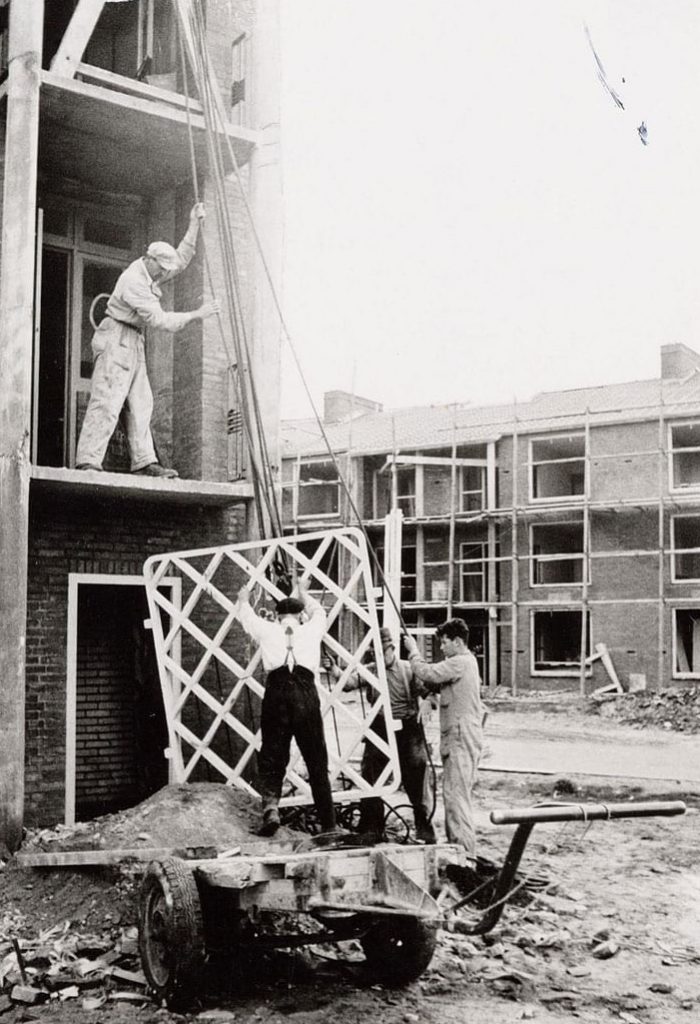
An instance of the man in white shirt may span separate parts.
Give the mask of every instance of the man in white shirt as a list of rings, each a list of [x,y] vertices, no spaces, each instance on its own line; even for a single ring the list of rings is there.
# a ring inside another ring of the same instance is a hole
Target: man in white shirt
[[[300,582],[297,586],[298,597],[285,598],[277,603],[277,621],[271,621],[258,615],[249,604],[249,589],[243,586],[238,595],[238,618],[248,635],[259,644],[264,668],[267,673],[261,716],[262,745],[258,757],[258,786],[263,802],[262,835],[272,836],[280,825],[278,806],[289,757],[291,740],[295,739],[306,765],[314,801],[323,832],[334,831],[336,823],[328,770],[328,757],[316,680],[320,665],[321,642],[326,630],[327,616],[320,603],[310,596],[305,585]]]
[[[83,422],[76,452],[76,468],[83,470],[100,470],[111,437],[122,413],[129,448],[132,473],[162,477],[177,477],[177,471],[159,465],[150,429],[153,398],[146,367],[143,331],[147,327],[156,328],[175,334],[192,321],[204,319],[220,311],[217,302],[208,302],[189,312],[168,312],[161,308],[161,285],[184,271],[194,256],[200,221],[205,217],[204,204],[198,203],[192,208],[188,231],[176,249],[166,241],[151,242],[145,256],[131,263],[120,276],[108,301],[105,316],[96,329],[91,344],[94,363],[89,404]]]

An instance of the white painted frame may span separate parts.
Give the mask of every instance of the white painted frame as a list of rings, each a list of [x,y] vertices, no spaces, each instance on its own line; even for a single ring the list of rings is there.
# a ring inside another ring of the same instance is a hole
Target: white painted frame
[[[284,596],[268,572],[279,558],[309,586],[318,580],[329,598],[327,629],[323,641],[342,671],[327,688],[317,685],[327,737],[337,723],[348,728],[346,742],[336,750],[328,743],[330,785],[341,780],[344,787],[333,791],[334,801],[345,802],[368,796],[385,796],[397,790],[400,774],[386,675],[382,656],[374,586],[365,538],[359,528],[347,527],[299,535],[153,556],[145,562],[144,572],[169,734],[169,746],[175,782],[187,782],[200,760],[208,762],[223,782],[256,797],[258,793],[245,776],[251,757],[261,746],[260,727],[254,732],[236,714],[235,702],[248,692],[262,699],[265,686],[255,677],[261,666],[261,652],[255,643],[240,662],[223,648],[229,635],[246,636],[237,616],[237,595],[227,594],[217,584],[219,570],[235,568],[255,600],[261,595],[274,601]],[[280,800],[283,806],[310,804],[313,800],[300,753],[294,749],[284,778],[291,791]],[[362,743],[371,743],[386,757],[386,765],[374,784],[362,778],[357,762]],[[246,745],[235,764],[229,764],[210,747],[220,726],[230,729]],[[184,723],[181,712],[187,700],[198,700],[215,715],[204,736],[198,736]],[[341,586],[318,567],[329,546],[338,543],[348,564],[347,581]],[[190,617],[204,595],[226,614],[211,637]],[[358,715],[343,699],[345,688],[359,676],[372,690],[374,701]],[[232,680],[231,692],[221,702],[199,682],[212,662]],[[175,574],[193,584],[182,608],[175,608],[159,590],[162,581]],[[174,641],[186,634],[196,644],[197,660],[190,671],[171,655]],[[342,622],[351,636],[362,626],[365,634],[354,651],[347,649],[329,632],[336,622]],[[386,740],[376,732],[373,725],[382,712],[388,725]],[[298,542],[320,542],[311,559],[299,550]],[[376,667],[371,669],[362,660],[370,652]],[[163,627],[163,614],[170,620],[167,633]]]
[[[584,502],[586,487],[586,474],[587,454],[585,450],[585,433],[579,429],[574,431],[531,437],[528,442],[528,460],[527,465],[529,502],[538,505],[555,505],[559,503]],[[577,462],[582,464],[584,471],[584,489],[580,494],[534,497],[534,471],[536,466],[549,464],[558,465]],[[584,454],[577,456],[547,460],[534,460],[533,455],[533,445],[544,442],[557,440],[567,438],[584,439]]]
[[[682,494],[694,491],[700,490],[700,482],[678,486],[674,486],[674,461],[676,454],[687,453],[696,453],[700,452],[700,446],[692,446],[679,448],[675,448],[673,442],[673,433],[674,429],[687,426],[697,426],[699,423],[698,419],[686,419],[668,423],[667,445],[668,463],[668,481],[669,493]]]
[[[558,588],[569,589],[582,587],[587,568],[586,563],[586,558],[583,548],[584,539],[583,535],[585,529],[583,520],[564,520],[566,521],[530,523],[528,529],[529,559],[529,577],[530,587],[534,589],[541,589]],[[582,551],[569,554],[562,552],[544,555],[535,555],[534,550],[533,534],[535,529],[550,526],[580,526],[582,533]],[[535,573],[536,562],[549,562],[574,561],[582,561],[582,581],[555,583],[538,583],[535,578]],[[588,573],[587,586],[591,583],[590,567]]]
[[[672,660],[672,669],[671,678],[678,680],[686,680],[691,681],[700,679],[700,671],[694,672],[681,672],[677,667],[678,646],[677,635],[677,613],[683,611],[691,611],[696,610],[700,611],[700,602],[679,604],[671,607],[672,623],[672,648],[671,652]]]
[[[79,586],[84,585],[145,587],[144,578],[140,575],[118,575],[102,573],[68,573],[66,693],[65,800],[65,809],[64,820],[67,826],[75,825],[76,765],[77,664],[78,616],[78,606]],[[170,587],[173,605],[179,609],[181,605],[182,584],[180,579],[167,577],[162,580],[160,585]],[[169,760],[169,781],[172,781],[172,764]],[[179,648],[173,650],[173,657],[178,658]]]
[[[535,618],[537,614],[546,613],[555,614],[565,612],[575,612],[588,616],[588,626],[589,652],[593,651],[595,647],[593,636],[593,620],[589,609],[571,605],[558,605],[550,607],[544,606],[530,609],[529,620],[530,642],[530,676],[535,677],[580,677],[580,668],[578,662],[570,668],[535,669],[536,659],[535,636]],[[593,672],[592,665],[588,663],[585,673],[586,678],[591,677]]]
[[[676,549],[676,524],[678,520],[685,519],[694,519],[700,521],[700,512],[698,513],[685,513],[671,516],[671,548],[669,552],[671,563],[671,582],[680,586],[687,584],[691,584],[700,582],[700,576],[679,578],[676,574],[676,555],[700,553],[700,546],[696,548],[686,548]]]

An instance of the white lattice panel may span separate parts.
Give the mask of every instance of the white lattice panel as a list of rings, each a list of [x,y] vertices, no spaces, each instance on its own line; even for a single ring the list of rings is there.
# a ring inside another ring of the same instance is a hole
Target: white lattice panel
[[[298,536],[154,556],[145,562],[144,573],[167,722],[174,779],[181,782],[194,777],[229,783],[255,795],[255,752],[260,749],[260,704],[264,691],[264,675],[257,646],[248,638],[237,618],[237,592],[245,584],[250,585],[253,608],[273,610],[276,601],[284,595],[273,582],[273,565],[281,560],[323,605],[329,615],[323,649],[335,659],[342,672],[337,680],[325,669],[317,680],[329,756],[329,767],[335,800],[343,801],[393,792],[399,784],[399,770],[368,554],[363,533],[352,527]],[[313,802],[303,760],[294,744],[281,804],[304,804]],[[374,786],[360,776],[360,759],[364,742],[372,743],[384,753],[388,763]],[[174,577],[182,580],[181,608],[172,603],[173,590],[167,585]],[[386,740],[374,730],[375,719],[382,711],[389,726]]]

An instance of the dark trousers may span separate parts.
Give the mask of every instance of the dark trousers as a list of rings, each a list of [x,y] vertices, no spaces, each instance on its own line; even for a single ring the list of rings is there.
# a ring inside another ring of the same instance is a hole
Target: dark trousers
[[[295,739],[306,765],[315,805],[324,832],[335,827],[335,814],[328,772],[328,757],[320,708],[320,703],[313,674],[302,666],[276,668],[268,674],[261,712],[262,747],[258,757],[259,790],[264,802],[268,800],[279,801],[285,772],[289,761],[291,740]]]
[[[422,729],[416,717],[402,719],[402,729],[395,733],[402,783],[413,809],[416,828],[428,825],[428,809],[425,798],[425,782],[428,765],[427,755]],[[383,830],[384,806],[380,797],[371,797],[361,800],[360,831],[381,834]],[[361,775],[368,782],[375,783],[387,762],[385,755],[371,742],[365,742],[361,765]],[[380,715],[375,722],[374,731],[382,738],[386,739],[386,726],[384,717]]]

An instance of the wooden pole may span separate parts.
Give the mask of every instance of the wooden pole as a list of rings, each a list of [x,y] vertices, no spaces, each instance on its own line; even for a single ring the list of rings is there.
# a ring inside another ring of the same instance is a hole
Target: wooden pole
[[[519,580],[518,531],[518,514],[517,510],[518,498],[518,425],[517,404],[514,400],[514,410],[512,444],[512,479],[511,484],[512,492],[511,527],[511,645],[512,649],[511,660],[511,695],[516,697],[518,690],[518,673],[517,646],[519,641],[518,628],[518,619],[519,609],[518,602]]]
[[[7,97],[0,290],[0,512],[0,549],[4,561],[0,578],[0,618],[4,632],[0,652],[0,839],[13,851],[21,841],[24,793],[24,738],[25,670],[30,444],[31,368],[33,336],[36,198],[40,83],[44,0],[25,0],[11,5],[9,35]]]
[[[588,406],[585,411],[584,472],[583,505],[582,517],[583,533],[581,609],[579,686],[580,696],[585,697],[586,693],[586,664],[589,630],[588,618],[589,612],[589,587],[591,542],[590,529],[590,508],[589,503],[591,494],[590,451],[590,414]]]
[[[453,615],[455,572],[456,512],[457,492],[457,467],[456,463],[457,453],[457,432],[456,407],[453,407],[453,430],[450,475],[450,504],[449,537],[447,596],[447,618],[451,619]]]

